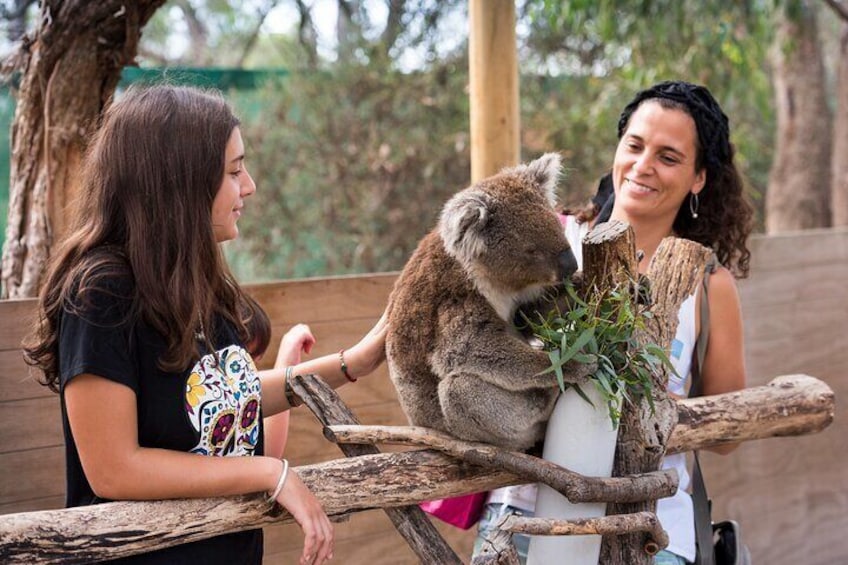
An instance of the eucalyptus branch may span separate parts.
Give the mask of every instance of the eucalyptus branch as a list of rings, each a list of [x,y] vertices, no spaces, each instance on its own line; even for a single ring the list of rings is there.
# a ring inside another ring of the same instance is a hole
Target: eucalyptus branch
[[[837,0],[824,0],[825,4],[827,4],[837,15],[841,19],[846,22],[848,22],[848,7],[841,2]]]
[[[674,371],[666,354],[657,344],[639,342],[638,334],[645,329],[645,320],[652,317],[648,307],[635,298],[640,295],[637,282],[630,281],[603,293],[592,286],[587,298],[581,298],[571,283],[565,282],[571,310],[563,313],[557,305],[546,317],[535,320],[524,316],[535,337],[541,341],[543,349],[548,352],[552,363],[547,372],[555,372],[561,389],[573,387],[584,400],[590,402],[578,385],[565,384],[562,372],[563,365],[572,359],[583,362],[593,359],[597,360],[598,370],[589,378],[606,402],[613,425],[617,425],[621,412],[621,401],[634,403],[644,397],[653,411],[653,375],[665,368]]]

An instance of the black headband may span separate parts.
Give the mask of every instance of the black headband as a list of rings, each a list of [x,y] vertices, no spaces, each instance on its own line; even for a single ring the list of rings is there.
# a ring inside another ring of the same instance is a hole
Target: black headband
[[[705,87],[681,81],[666,81],[639,92],[621,113],[618,125],[618,138],[623,135],[631,116],[643,101],[650,99],[665,99],[673,101],[684,106],[695,122],[703,159],[708,174],[717,172],[722,166],[730,161],[732,153],[729,137],[729,124],[728,119],[717,102]]]

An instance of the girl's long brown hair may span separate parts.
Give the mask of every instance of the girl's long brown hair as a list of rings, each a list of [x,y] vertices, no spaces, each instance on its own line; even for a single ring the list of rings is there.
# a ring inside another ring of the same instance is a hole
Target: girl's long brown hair
[[[101,288],[104,277],[129,277],[133,282],[129,317],[143,320],[166,339],[167,348],[158,365],[164,370],[181,371],[201,355],[194,332],[203,327],[209,340],[215,312],[220,314],[234,324],[243,342],[250,339],[243,321],[252,315],[255,304],[246,302],[241,289],[229,271],[214,236],[211,220],[211,205],[225,173],[225,149],[238,120],[220,94],[187,87],[157,86],[131,88],[105,112],[102,125],[92,140],[82,168],[81,196],[70,234],[52,258],[40,296],[37,327],[24,344],[24,359],[44,372],[43,383],[56,392],[59,387],[58,360],[59,317],[63,309],[81,302],[92,287]]]

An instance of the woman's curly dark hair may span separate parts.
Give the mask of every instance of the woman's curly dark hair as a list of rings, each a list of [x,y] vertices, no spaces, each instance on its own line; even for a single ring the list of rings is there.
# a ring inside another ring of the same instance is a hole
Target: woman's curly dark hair
[[[695,219],[690,212],[693,196],[691,192],[682,205],[673,224],[673,230],[677,236],[692,240],[713,249],[720,263],[730,269],[737,277],[744,278],[749,272],[750,254],[746,243],[753,227],[753,208],[746,196],[742,179],[734,163],[735,150],[729,139],[729,121],[707,88],[681,81],[668,81],[660,83],[638,93],[622,112],[618,125],[618,138],[622,137],[632,115],[641,104],[648,100],[658,103],[665,108],[682,110],[692,117],[696,125],[698,145],[697,149],[696,170],[706,169],[706,184],[698,196],[698,215]]]

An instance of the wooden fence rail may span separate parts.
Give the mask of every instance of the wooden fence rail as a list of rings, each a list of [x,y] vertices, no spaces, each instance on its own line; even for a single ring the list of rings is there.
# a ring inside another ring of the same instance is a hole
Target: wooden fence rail
[[[837,401],[834,423],[819,435],[745,443],[731,457],[701,456],[712,499],[715,519],[730,517],[740,521],[755,562],[775,565],[848,563],[848,546],[843,539],[848,526],[848,421],[839,400],[848,394],[848,284],[848,229],[836,229],[754,238],[751,278],[740,282],[746,342],[746,358],[750,386],[765,385],[775,374],[814,374],[834,390]],[[64,491],[64,457],[57,397],[36,383],[20,357],[20,340],[31,327],[34,302],[24,300],[0,302],[0,430],[0,514],[62,508]],[[309,323],[318,340],[315,354],[330,353],[352,343],[372,325],[381,312],[395,277],[394,273],[251,285],[250,290],[268,310],[274,329],[274,348],[285,329],[297,322]],[[418,562],[381,511],[366,511],[337,526],[336,555],[346,563],[373,565]],[[366,425],[402,425],[406,423],[384,368],[372,376],[340,390],[343,399]],[[294,410],[287,455],[300,466],[316,465],[339,457],[337,447],[326,441],[312,415],[302,409]],[[295,562],[302,542],[295,525],[266,526],[266,562]],[[468,557],[474,533],[437,525],[460,556]],[[269,351],[265,359],[273,359],[276,351]]]

